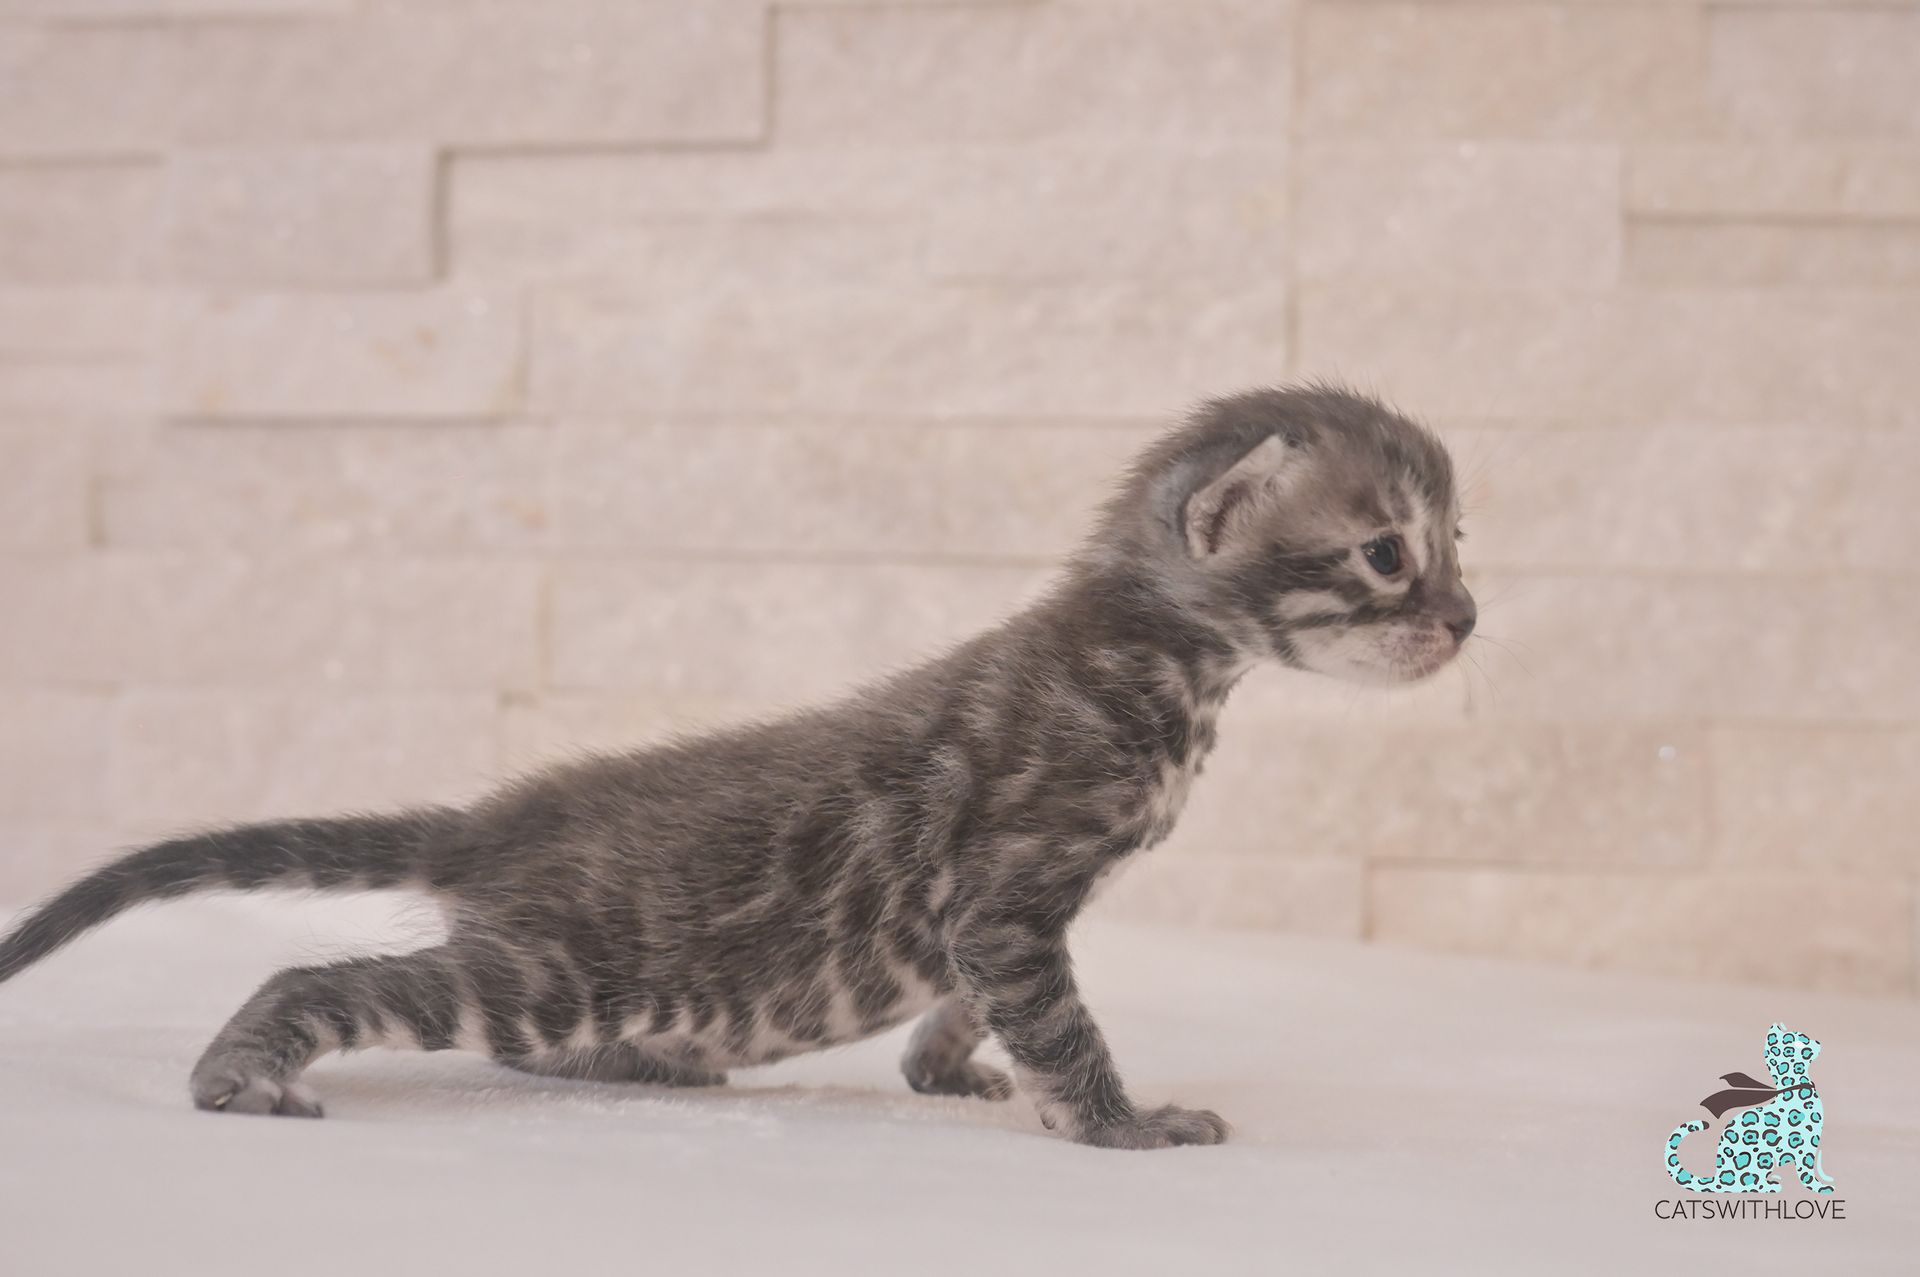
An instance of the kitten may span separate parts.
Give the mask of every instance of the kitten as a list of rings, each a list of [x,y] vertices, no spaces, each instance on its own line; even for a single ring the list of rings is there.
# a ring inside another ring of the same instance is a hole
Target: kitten
[[[0,942],[0,981],[131,905],[212,887],[425,888],[445,903],[451,938],[425,951],[286,970],[272,977],[217,1035],[190,1076],[195,1104],[219,1112],[319,1116],[320,1105],[298,1078],[318,1055],[373,1046],[477,1049],[516,1069],[572,1077],[699,1087],[723,1083],[725,1070],[868,1037],[925,1010],[903,1064],[919,1092],[1006,1099],[1015,1082],[970,1057],[987,1032],[998,1036],[1045,1124],[1084,1144],[1126,1149],[1220,1142],[1229,1128],[1211,1111],[1135,1103],[1077,990],[1064,934],[1102,875],[1167,834],[1215,737],[1215,720],[1232,686],[1259,660],[1377,684],[1425,678],[1453,658],[1476,620],[1456,559],[1457,505],[1448,455],[1428,432],[1375,402],[1333,387],[1259,391],[1212,402],[1144,452],[1051,592],[1024,612],[939,657],[820,710],[553,769],[509,785],[471,807],[253,824],[160,843],[103,866],[53,899]]]

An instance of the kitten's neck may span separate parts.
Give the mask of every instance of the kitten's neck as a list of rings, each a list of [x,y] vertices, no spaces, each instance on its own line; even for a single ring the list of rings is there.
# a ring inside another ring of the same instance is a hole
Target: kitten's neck
[[[1190,713],[1210,721],[1255,661],[1243,648],[1235,634],[1172,597],[1150,574],[1128,565],[1104,565],[1082,561],[1060,582],[1044,607],[1049,611],[1048,624],[1085,649],[1126,651],[1156,658],[1171,670],[1177,670],[1191,693]]]

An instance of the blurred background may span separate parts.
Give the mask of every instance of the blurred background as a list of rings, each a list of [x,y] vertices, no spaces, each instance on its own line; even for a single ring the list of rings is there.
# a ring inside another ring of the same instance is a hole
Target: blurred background
[[[1182,829],[1099,905],[1115,914],[1707,978],[1874,992],[1914,990],[1920,814],[1920,592],[1910,555],[1920,523],[1920,8],[1900,4],[1215,0],[0,0],[0,900],[24,902],[120,844],[208,822],[462,797],[539,761],[819,699],[1001,617],[1038,588],[1127,454],[1202,396],[1301,376],[1347,377],[1441,428],[1469,480],[1468,557],[1484,620],[1469,663],[1410,693],[1373,693],[1266,670],[1243,687]]]

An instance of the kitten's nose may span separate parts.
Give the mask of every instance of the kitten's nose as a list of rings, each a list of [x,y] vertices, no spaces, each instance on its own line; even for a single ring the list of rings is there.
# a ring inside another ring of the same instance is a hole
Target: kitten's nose
[[[1463,643],[1473,632],[1477,618],[1477,607],[1471,595],[1462,590],[1453,600],[1442,618],[1446,627],[1458,643]]]

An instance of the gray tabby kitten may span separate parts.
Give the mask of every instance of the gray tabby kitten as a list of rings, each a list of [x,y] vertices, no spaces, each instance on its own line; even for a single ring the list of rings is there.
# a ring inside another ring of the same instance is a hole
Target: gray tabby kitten
[[[476,1049],[513,1068],[568,1077],[687,1086],[720,1085],[723,1071],[868,1037],[925,1010],[903,1063],[918,1092],[1007,1099],[1014,1081],[970,1057],[991,1031],[1047,1125],[1084,1144],[1135,1149],[1221,1142],[1229,1128],[1211,1111],[1135,1103],[1076,987],[1065,932],[1103,875],[1168,833],[1215,738],[1215,718],[1236,681],[1262,659],[1369,683],[1429,676],[1455,656],[1476,620],[1456,559],[1457,504],[1448,454],[1427,431],[1369,399],[1331,387],[1259,391],[1212,402],[1145,452],[1103,512],[1094,535],[1041,602],[948,653],[819,710],[618,755],[567,764],[509,785],[471,807],[251,824],[157,844],[96,869],[0,939],[0,981],[131,905],[209,887],[426,888],[446,906],[451,938],[425,951],[286,970],[272,977],[217,1035],[191,1074],[195,1104],[216,1113],[321,1114],[300,1073],[321,1054],[376,1046]]]

